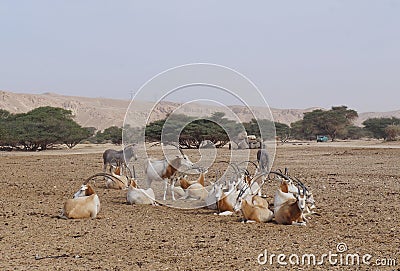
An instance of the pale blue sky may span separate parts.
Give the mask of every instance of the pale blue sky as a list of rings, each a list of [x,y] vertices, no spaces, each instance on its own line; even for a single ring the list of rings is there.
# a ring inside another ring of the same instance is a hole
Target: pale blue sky
[[[0,89],[16,92],[31,93],[53,92],[68,95],[129,99],[131,91],[136,90],[149,79],[161,71],[179,65],[195,62],[208,62],[224,65],[243,73],[260,88],[271,107],[280,108],[304,108],[316,106],[327,107],[344,104],[360,112],[373,111],[387,111],[400,109],[400,1],[395,0],[289,1],[123,1],[80,0],[56,1],[8,1],[0,0]]]

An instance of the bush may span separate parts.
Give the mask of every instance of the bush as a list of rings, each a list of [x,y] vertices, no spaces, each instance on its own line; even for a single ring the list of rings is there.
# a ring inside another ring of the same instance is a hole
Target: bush
[[[400,126],[398,125],[389,125],[384,129],[386,136],[386,140],[389,141],[393,141],[397,140],[397,139],[400,135]]]

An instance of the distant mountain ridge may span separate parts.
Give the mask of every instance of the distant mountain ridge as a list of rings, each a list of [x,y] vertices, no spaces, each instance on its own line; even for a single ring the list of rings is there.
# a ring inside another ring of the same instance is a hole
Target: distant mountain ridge
[[[71,110],[75,116],[75,120],[81,125],[87,127],[94,127],[101,130],[114,125],[118,126],[122,126],[126,112],[130,102],[129,100],[122,100],[106,98],[96,98],[73,96],[66,96],[52,93],[34,94],[27,94],[15,93],[7,91],[0,91],[0,108],[8,111],[12,113],[20,113],[27,112],[35,108],[43,106],[53,106]],[[319,107],[304,109],[281,109],[271,108],[271,110],[274,120],[289,125],[293,122],[302,119],[304,113],[311,111]],[[152,120],[165,118],[164,117],[181,104],[172,102],[163,102],[155,108],[152,114]],[[360,126],[363,121],[369,118],[376,117],[390,117],[392,116],[400,118],[400,110],[388,112],[373,112],[359,113],[359,118],[356,120],[355,124]],[[219,107],[199,105],[198,107],[193,105],[184,113],[188,115],[202,115],[207,116],[214,112],[221,111]],[[246,108],[242,106],[228,106],[232,111],[247,121],[253,117]],[[136,104],[135,111],[135,115],[139,118],[148,108],[154,106],[152,102],[141,101]],[[262,108],[252,106],[252,110],[259,110]]]

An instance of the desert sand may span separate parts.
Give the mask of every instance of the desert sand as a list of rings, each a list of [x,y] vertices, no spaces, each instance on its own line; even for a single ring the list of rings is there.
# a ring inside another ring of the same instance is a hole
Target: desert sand
[[[351,143],[298,143],[278,145],[273,169],[288,167],[292,175],[299,177],[313,192],[319,215],[312,216],[306,227],[278,225],[274,223],[240,223],[241,213],[226,217],[214,215],[215,211],[204,209],[183,210],[164,206],[132,206],[125,203],[126,191],[105,189],[103,180],[96,181],[95,189],[100,198],[102,208],[97,219],[77,220],[66,220],[57,218],[63,203],[76,192],[85,178],[102,170],[101,152],[109,146],[78,146],[76,150],[58,150],[35,153],[11,152],[1,152],[0,229],[0,270],[357,270],[398,270],[400,258],[400,195],[400,150],[397,145],[370,143]],[[336,253],[338,243],[346,243],[347,253],[372,254],[371,265],[332,265],[326,260],[323,265],[294,265],[282,266],[275,261],[261,265],[256,258],[266,250],[270,254],[302,255],[310,252],[318,256],[329,252]],[[378,259],[398,259],[395,266],[384,267],[375,265]],[[271,199],[278,183],[267,183],[266,192]],[[139,178],[143,178],[143,161],[135,161]],[[227,158],[228,150],[221,149],[217,159]],[[197,154],[197,150],[189,150],[188,154],[194,158]],[[212,179],[214,174],[211,170],[205,177]],[[157,150],[152,150],[151,155],[158,155]],[[255,149],[251,157],[255,160]]]

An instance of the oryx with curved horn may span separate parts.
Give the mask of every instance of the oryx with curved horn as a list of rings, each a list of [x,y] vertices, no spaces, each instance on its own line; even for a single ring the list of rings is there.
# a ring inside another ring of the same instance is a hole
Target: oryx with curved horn
[[[150,188],[153,181],[163,181],[164,185],[163,190],[164,188],[163,200],[166,200],[166,195],[169,186],[172,196],[172,200],[175,200],[174,190],[173,184],[171,184],[169,180],[171,179],[174,174],[178,171],[181,166],[185,166],[189,168],[193,168],[194,164],[190,160],[187,155],[185,155],[180,147],[170,143],[170,144],[178,149],[181,155],[178,155],[173,159],[170,160],[166,158],[158,160],[149,159],[146,163],[145,167],[145,171],[147,187]]]

